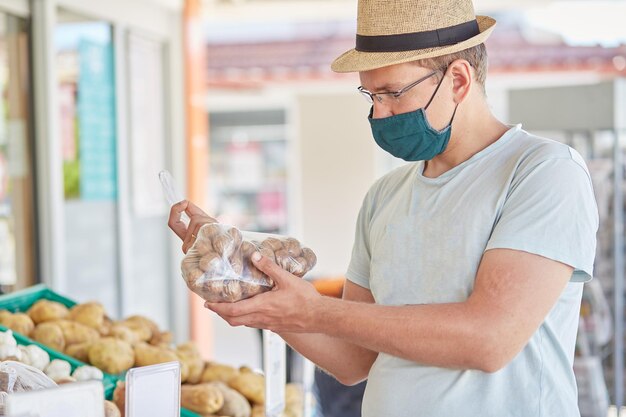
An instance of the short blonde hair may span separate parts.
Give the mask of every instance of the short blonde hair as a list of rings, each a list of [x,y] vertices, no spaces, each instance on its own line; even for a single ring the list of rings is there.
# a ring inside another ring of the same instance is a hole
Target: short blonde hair
[[[488,65],[488,60],[486,48],[483,42],[478,45],[455,53],[432,58],[428,58],[415,61],[417,65],[428,69],[444,71],[453,61],[460,59],[465,60],[474,68],[476,81],[481,85],[484,92]]]

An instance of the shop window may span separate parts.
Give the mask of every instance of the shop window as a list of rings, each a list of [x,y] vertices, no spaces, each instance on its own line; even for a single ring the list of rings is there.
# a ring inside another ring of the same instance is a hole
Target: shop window
[[[116,110],[115,103],[114,48],[112,38],[112,28],[108,22],[89,19],[60,8],[55,29],[56,64],[58,80],[59,123],[63,162],[62,166],[64,183],[65,253],[67,287],[74,298],[81,300],[96,299],[102,302],[109,311],[117,311],[118,298],[116,281],[119,272],[118,249],[117,187]]]

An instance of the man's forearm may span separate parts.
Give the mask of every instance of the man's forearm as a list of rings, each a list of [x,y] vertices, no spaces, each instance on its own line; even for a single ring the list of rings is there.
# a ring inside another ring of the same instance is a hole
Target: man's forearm
[[[385,306],[324,298],[318,307],[318,331],[376,352],[382,352],[426,365],[465,369],[484,369],[484,364],[481,354],[487,354],[492,345],[488,339],[489,335],[478,315],[467,303],[403,306]]]
[[[367,378],[370,369],[377,356],[377,353],[340,339],[323,334],[318,333],[314,334],[304,333],[280,333],[280,335],[291,347],[346,385],[353,385]]]

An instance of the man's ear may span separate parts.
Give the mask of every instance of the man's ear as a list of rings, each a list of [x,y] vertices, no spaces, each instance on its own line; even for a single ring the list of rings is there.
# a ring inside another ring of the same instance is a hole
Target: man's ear
[[[448,72],[453,80],[453,95],[456,104],[461,103],[468,95],[475,82],[474,70],[467,60],[462,59],[458,59],[450,63]]]

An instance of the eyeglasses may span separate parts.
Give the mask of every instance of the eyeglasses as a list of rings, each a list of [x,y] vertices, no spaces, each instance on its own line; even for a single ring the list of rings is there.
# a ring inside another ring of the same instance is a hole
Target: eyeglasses
[[[384,102],[393,98],[397,101],[403,95],[408,91],[422,82],[436,74],[439,71],[434,71],[429,74],[395,92],[388,92],[372,93],[361,86],[358,87],[358,90],[362,95],[370,104],[374,102],[374,97],[379,103],[383,104]]]

